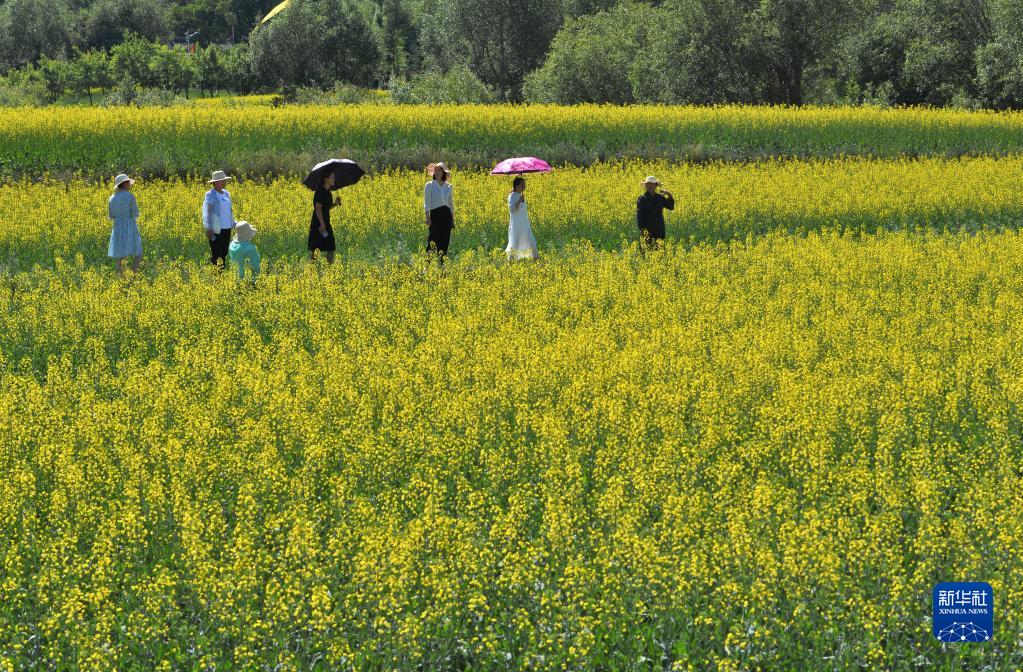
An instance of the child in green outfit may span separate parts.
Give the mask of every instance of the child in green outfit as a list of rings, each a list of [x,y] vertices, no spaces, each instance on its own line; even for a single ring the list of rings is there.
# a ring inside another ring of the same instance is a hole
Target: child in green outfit
[[[249,260],[252,268],[252,279],[254,283],[260,272],[260,255],[252,240],[257,230],[244,220],[235,224],[235,236],[229,247],[229,255],[232,263],[236,264],[239,279],[245,280],[245,259]]]

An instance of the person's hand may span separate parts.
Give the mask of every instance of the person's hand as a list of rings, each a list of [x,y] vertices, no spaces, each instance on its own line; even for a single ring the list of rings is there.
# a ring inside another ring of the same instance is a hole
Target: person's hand
[[[215,239],[216,235],[212,230],[206,230],[208,240],[212,242]]]
[[[341,204],[341,200],[339,195],[335,195],[334,204],[335,206],[339,206]]]
[[[319,232],[320,232],[322,236],[326,237],[327,235],[327,230],[325,226],[321,224],[319,228]]]

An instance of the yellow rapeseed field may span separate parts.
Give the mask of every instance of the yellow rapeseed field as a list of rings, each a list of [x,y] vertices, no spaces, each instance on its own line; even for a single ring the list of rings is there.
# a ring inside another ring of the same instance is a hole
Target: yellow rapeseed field
[[[293,174],[329,156],[347,156],[378,167],[421,165],[441,159],[457,165],[490,165],[510,156],[535,155],[557,164],[589,165],[592,161],[631,157],[672,159],[864,156],[870,157],[992,155],[1023,152],[1023,113],[981,113],[964,111],[845,108],[598,106],[389,106],[383,105],[297,106],[201,105],[163,108],[60,108],[0,110],[0,175],[35,176],[47,170],[113,175],[125,169],[146,175],[201,175],[220,168],[247,175]]]
[[[0,112],[0,672],[31,670],[545,670],[1012,670],[1023,662],[1023,333],[1023,115],[928,110],[632,107],[392,106],[284,107],[219,101],[169,109],[5,109]],[[198,211],[212,169],[230,169],[236,217],[255,223],[265,271],[254,285],[210,269]],[[297,180],[313,161],[351,155],[371,169],[333,214],[340,252],[334,266],[304,261],[312,195]],[[988,581],[994,589],[995,634],[984,644],[940,645],[931,634],[931,590],[939,581]],[[509,179],[488,176],[482,167],[524,153],[554,161],[554,174],[529,177],[527,198],[542,257],[537,263],[504,261]],[[456,224],[450,261],[442,268],[423,259],[422,164],[439,158],[453,162]],[[118,277],[106,257],[110,179],[121,170],[135,175],[145,259],[140,273]],[[677,197],[665,251],[642,254],[636,245],[635,200],[645,175],[656,174]]]
[[[132,280],[71,263],[5,277],[0,295],[0,561],[0,668],[93,669],[828,669],[1011,666],[1023,612],[1023,429],[1023,240],[1018,233],[973,233],[783,234],[650,255],[577,249],[536,264],[498,265],[477,258],[439,269],[393,262],[295,266],[269,274],[254,290],[187,261]],[[994,586],[999,622],[994,642],[944,650],[929,634],[930,589],[939,579],[980,577]]]
[[[829,228],[869,233],[881,229],[971,230],[1017,227],[1023,216],[1023,158],[996,158],[872,161],[859,159],[696,166],[630,162],[564,169],[529,178],[527,192],[537,238],[543,251],[553,253],[580,240],[601,248],[616,248],[636,238],[635,199],[641,193],[640,180],[654,172],[677,197],[676,211],[669,214],[669,234],[688,244],[719,241],[777,230],[797,232]],[[0,187],[0,250],[0,264],[25,270],[37,262],[50,265],[54,256],[73,258],[80,254],[89,262],[103,263],[111,226],[105,215],[110,182],[50,181],[23,181]],[[340,192],[344,204],[332,214],[344,255],[362,259],[405,258],[426,243],[421,192],[427,177],[417,171],[384,171]],[[147,257],[200,259],[207,251],[199,216],[206,181],[156,181],[141,181],[134,188],[142,213],[140,226]],[[294,258],[304,255],[313,195],[292,177],[266,182],[242,181],[229,185],[238,218],[250,220],[260,231],[257,243],[267,258]],[[511,180],[474,171],[456,171],[452,177],[457,215],[452,251],[504,249],[508,220],[506,200]]]

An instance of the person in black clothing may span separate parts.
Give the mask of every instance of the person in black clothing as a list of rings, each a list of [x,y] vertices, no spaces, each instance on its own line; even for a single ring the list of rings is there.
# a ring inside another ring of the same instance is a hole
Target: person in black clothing
[[[660,182],[653,176],[648,176],[643,184],[647,192],[637,199],[637,224],[640,232],[641,246],[655,248],[659,247],[665,238],[665,223],[663,210],[674,210],[674,199],[670,192],[663,190],[659,193]]]
[[[336,178],[333,171],[327,171],[323,176],[321,184],[314,193],[314,209],[309,230],[308,243],[309,256],[310,260],[315,259],[315,250],[321,250],[329,263],[333,263],[336,249],[335,239],[330,219],[330,210],[341,203],[339,197],[335,200],[330,194]]]

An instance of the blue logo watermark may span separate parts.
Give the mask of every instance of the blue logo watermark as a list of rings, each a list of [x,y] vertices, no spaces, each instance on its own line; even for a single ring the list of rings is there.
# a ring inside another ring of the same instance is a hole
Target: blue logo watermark
[[[932,629],[934,635],[939,641],[950,643],[983,642],[990,640],[993,635],[993,592],[990,584],[983,582],[947,582],[937,584],[932,591],[933,617]]]

